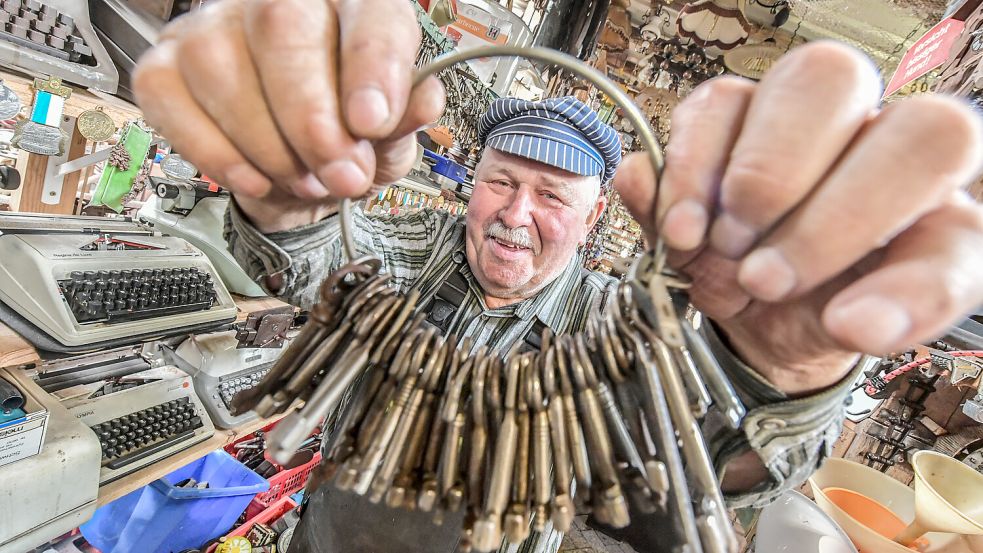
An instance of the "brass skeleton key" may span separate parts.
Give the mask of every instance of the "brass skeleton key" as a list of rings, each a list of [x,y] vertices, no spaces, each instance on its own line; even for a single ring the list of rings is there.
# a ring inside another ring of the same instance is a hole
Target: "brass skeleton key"
[[[361,460],[353,488],[358,495],[364,495],[368,492],[395,432],[404,411],[410,403],[419,375],[419,369],[423,364],[423,359],[428,349],[427,345],[432,341],[436,333],[436,329],[430,328],[423,335],[423,347],[418,347],[409,363],[408,372],[399,385],[397,396],[390,410],[386,414],[378,427],[374,436],[370,437],[370,443],[364,456]]]
[[[552,461],[550,449],[550,428],[541,378],[542,367],[544,364],[545,354],[541,352],[533,359],[535,364],[526,374],[526,397],[532,419],[531,437],[532,443],[533,489],[533,529],[538,532],[543,532],[549,519],[549,506],[552,484],[550,473]]]
[[[603,410],[594,392],[597,385],[596,378],[588,379],[594,374],[585,367],[590,364],[583,335],[578,335],[568,340],[571,374],[577,391],[576,396],[583,415],[584,432],[589,448],[592,452],[590,465],[593,471],[594,488],[592,494],[594,513],[599,520],[615,528],[625,528],[630,522],[628,508],[621,488],[616,470],[612,462],[613,456],[613,448],[605,424]]]
[[[619,410],[615,397],[606,383],[598,377],[592,364],[585,364],[584,368],[587,382],[595,382],[597,400],[603,412],[610,434],[614,455],[618,462],[617,468],[621,481],[627,484],[627,489],[634,505],[643,513],[655,513],[656,507],[652,491],[646,478],[645,466],[629,432],[622,414]],[[605,363],[598,359],[598,365]]]
[[[434,419],[435,401],[435,393],[448,368],[447,360],[454,355],[453,348],[456,344],[456,339],[452,336],[443,342],[431,358],[433,363],[430,377],[419,381],[424,395],[415,420],[411,422],[410,435],[404,448],[397,450],[402,457],[399,472],[386,496],[389,507],[404,507],[412,510],[416,505],[417,493],[422,486],[418,480],[420,475],[418,470],[423,462],[424,448],[427,443],[428,433],[439,437],[441,433],[432,429],[431,424]]]
[[[485,400],[484,389],[488,365],[491,360],[486,354],[486,348],[481,347],[475,361],[476,369],[471,380],[471,433],[468,440],[467,487],[467,501],[471,509],[471,515],[476,519],[484,502],[484,493],[488,435],[487,434],[487,415],[484,404]]]
[[[379,502],[388,492],[401,462],[413,453],[407,447],[418,421],[425,391],[439,369],[438,364],[442,358],[440,354],[445,343],[442,337],[435,335],[433,341],[427,342],[421,349],[427,351],[427,358],[421,369],[421,373],[417,380],[386,450],[382,465],[377,472],[371,485],[370,501]],[[392,495],[387,498],[387,504],[391,507],[401,506],[406,496],[395,491],[399,495]]]
[[[568,442],[569,454],[572,461],[576,482],[575,503],[579,508],[587,508],[591,503],[592,478],[586,443],[580,419],[577,412],[567,359],[571,346],[565,336],[556,337],[557,345],[553,350],[556,366],[556,373],[559,377],[560,387],[560,397],[565,419],[565,431]]]
[[[643,414],[638,397],[639,391],[636,383],[628,379],[627,375],[634,372],[635,360],[628,364],[609,367],[609,375],[615,388],[615,395],[628,430],[635,444],[639,445],[638,452],[643,457],[644,475],[652,491],[656,494],[654,499],[660,509],[665,511],[667,506],[667,498],[670,484],[666,465],[657,458],[657,449],[653,440],[656,430],[649,427]],[[622,317],[620,309],[611,309],[612,314],[623,345],[634,351],[636,347],[634,340],[635,331],[631,330]],[[628,287],[622,287],[621,291],[628,291]]]
[[[418,329],[405,337],[387,371],[382,385],[371,400],[365,417],[357,428],[353,428],[354,438],[354,454],[344,460],[335,484],[340,490],[350,490],[354,488],[370,449],[379,437],[377,431],[386,416],[388,406],[394,405],[400,391],[399,385],[402,381],[411,363],[411,359],[418,346],[416,339],[425,332]]]
[[[287,348],[261,382],[256,386],[241,392],[234,397],[232,403],[232,415],[238,415],[253,409],[260,417],[268,417],[274,414],[272,393],[283,385],[331,332],[338,323],[337,314],[345,299],[353,292],[373,278],[381,265],[380,261],[369,258],[362,258],[346,265],[330,275],[322,284],[320,290],[320,302],[311,310],[310,321],[301,330],[293,342],[294,346]],[[345,284],[345,278],[353,275],[358,282],[354,285]]]
[[[662,388],[660,375],[653,360],[649,356],[646,340],[641,334],[634,337],[634,345],[636,352],[636,370],[639,376],[640,389],[639,398],[648,428],[653,432],[653,438],[665,464],[669,482],[668,496],[669,512],[677,514],[671,521],[676,535],[682,536],[684,542],[692,548],[692,553],[702,553],[692,502],[682,461],[678,450],[677,441]],[[635,326],[640,330],[646,327],[642,323]]]
[[[528,506],[530,466],[530,439],[531,425],[526,382],[529,373],[534,372],[532,354],[525,354],[520,357],[519,385],[517,392],[517,402],[516,413],[518,430],[517,439],[517,449],[512,480],[512,494],[511,501],[504,519],[504,530],[507,540],[514,544],[521,543],[529,536],[530,526],[530,519]]]
[[[437,506],[439,497],[437,474],[439,461],[442,454],[442,441],[445,436],[445,427],[447,422],[442,415],[452,382],[462,364],[463,356],[458,346],[456,337],[452,336],[447,339],[446,352],[446,368],[441,378],[442,382],[424,399],[425,405],[429,403],[428,412],[432,410],[432,424],[424,425],[422,430],[426,436],[422,460],[422,480],[416,500],[416,505],[421,511],[428,512],[433,510]],[[439,402],[436,396],[440,396]]]
[[[502,518],[509,500],[510,481],[513,474],[518,434],[518,424],[516,418],[518,383],[521,359],[513,356],[505,369],[507,383],[503,403],[503,416],[494,449],[488,493],[482,515],[474,524],[472,543],[473,548],[478,551],[491,551],[498,548],[502,541]]]
[[[465,384],[469,382],[472,368],[474,364],[473,358],[464,361],[459,371],[448,385],[448,392],[445,396],[445,402],[439,416],[445,422],[445,433],[437,473],[438,487],[437,494],[441,498],[439,511],[455,511],[459,509],[464,498],[464,486],[460,480],[458,467],[463,447],[463,435],[467,419],[462,398]]]
[[[562,532],[569,532],[576,510],[569,490],[574,478],[571,474],[569,449],[566,428],[566,415],[556,378],[556,357],[554,348],[550,347],[553,338],[550,330],[546,329],[543,336],[543,358],[542,375],[543,389],[548,399],[547,411],[554,464],[554,485],[555,491],[550,508],[550,517],[555,527]]]
[[[736,553],[737,543],[729,529],[720,526],[726,525],[728,520],[723,499],[713,466],[701,436],[699,426],[683,402],[684,394],[679,376],[673,371],[674,361],[667,345],[653,335],[646,335],[655,355],[656,366],[667,390],[666,398],[673,421],[679,435],[682,450],[699,500],[696,505],[706,524],[701,535],[710,532],[717,536],[726,536],[730,538],[723,549],[709,549],[710,552],[723,551],[730,553]],[[712,546],[720,540],[703,540]]]

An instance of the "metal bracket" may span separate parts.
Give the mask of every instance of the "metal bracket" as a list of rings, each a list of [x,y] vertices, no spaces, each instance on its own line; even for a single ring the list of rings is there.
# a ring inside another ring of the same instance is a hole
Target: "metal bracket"
[[[61,155],[53,156],[48,156],[47,163],[41,196],[41,203],[49,205],[58,205],[61,200],[62,190],[64,183],[64,176],[57,170],[60,165],[64,164],[69,155],[70,143],[70,138],[64,146],[64,150]],[[62,120],[60,126],[67,136],[71,137],[75,123],[75,117],[62,116]]]
[[[237,348],[278,348],[282,347],[286,338],[286,332],[292,325],[294,318],[294,309],[290,306],[284,306],[251,313],[244,322],[238,324],[236,328]]]
[[[966,401],[963,406],[963,413],[970,418],[978,422],[983,423],[983,390],[973,398]]]

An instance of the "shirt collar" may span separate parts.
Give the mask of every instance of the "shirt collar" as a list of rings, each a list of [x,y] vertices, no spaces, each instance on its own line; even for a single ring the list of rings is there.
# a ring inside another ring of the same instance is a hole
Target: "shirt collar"
[[[555,302],[558,294],[563,295],[573,287],[579,278],[581,271],[582,257],[579,252],[573,256],[568,264],[558,276],[532,297],[513,304],[494,309],[489,309],[484,300],[484,292],[470,268],[469,263],[463,263],[460,270],[467,280],[472,291],[476,296],[484,312],[492,316],[506,317],[513,316],[523,320],[528,320],[533,317],[539,315],[540,320],[547,324],[551,321],[544,315],[549,306]]]

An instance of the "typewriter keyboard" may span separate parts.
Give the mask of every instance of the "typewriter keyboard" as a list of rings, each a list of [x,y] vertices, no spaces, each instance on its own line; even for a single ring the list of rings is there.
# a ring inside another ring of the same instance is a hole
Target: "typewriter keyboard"
[[[113,323],[150,318],[181,313],[207,310],[215,304],[217,297],[211,275],[194,267],[186,268],[84,271],[73,271],[68,279],[58,281],[63,296],[78,323],[102,322]]]
[[[77,30],[73,18],[51,6],[34,0],[0,0],[0,40],[5,40],[63,60],[86,65],[95,66],[96,62],[91,49],[85,42]]]
[[[111,469],[117,469],[155,454],[194,435],[195,430],[204,426],[202,420],[189,398],[185,397],[157,405],[91,427],[101,442],[103,454],[103,464]]]

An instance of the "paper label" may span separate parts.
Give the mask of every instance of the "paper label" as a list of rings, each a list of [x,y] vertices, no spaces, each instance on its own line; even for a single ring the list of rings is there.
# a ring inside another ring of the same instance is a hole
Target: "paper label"
[[[0,467],[8,464],[40,453],[42,445],[47,416],[21,422],[0,429]]]

